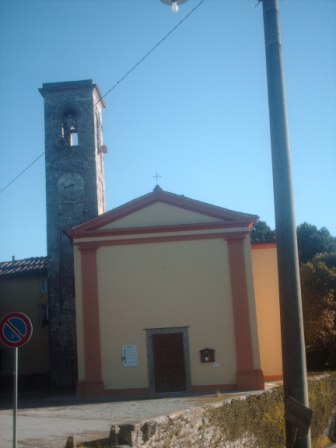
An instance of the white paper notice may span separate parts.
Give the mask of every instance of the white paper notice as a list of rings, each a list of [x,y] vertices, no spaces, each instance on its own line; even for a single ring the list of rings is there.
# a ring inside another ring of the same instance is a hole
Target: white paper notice
[[[136,345],[123,345],[122,348],[122,357],[123,367],[136,367],[138,364],[137,352],[137,348]]]

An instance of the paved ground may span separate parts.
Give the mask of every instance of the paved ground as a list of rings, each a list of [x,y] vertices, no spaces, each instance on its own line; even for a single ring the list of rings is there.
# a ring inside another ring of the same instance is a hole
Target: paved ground
[[[126,423],[134,423],[162,415],[168,415],[182,410],[205,405],[243,394],[236,393],[218,396],[210,395],[177,396],[169,398],[122,401],[81,400],[72,396],[27,396],[19,397],[19,407],[17,419],[17,448],[64,448],[68,436],[75,436],[80,440],[93,440],[108,437],[112,425]],[[13,419],[12,404],[8,397],[0,396],[0,448],[13,448]],[[336,444],[332,444],[327,448],[336,448]]]
[[[125,423],[133,423],[163,415],[167,415],[180,410],[187,409],[213,402],[217,398],[213,396],[178,396],[167,398],[145,400],[97,402],[97,401],[84,402],[73,397],[23,397],[19,402],[17,418],[17,448],[64,448],[68,436],[74,435],[79,438],[91,440],[108,437],[111,425]],[[0,448],[13,448],[13,412],[10,402],[0,398]]]

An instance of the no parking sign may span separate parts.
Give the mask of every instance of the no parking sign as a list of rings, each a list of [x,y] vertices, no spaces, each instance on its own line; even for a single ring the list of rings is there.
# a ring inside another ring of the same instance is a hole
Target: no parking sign
[[[14,349],[14,363],[13,400],[13,448],[17,448],[17,437],[16,428],[17,408],[18,384],[18,348],[24,345],[30,340],[32,333],[32,329],[33,329],[31,321],[26,314],[19,312],[13,312],[7,314],[0,319],[0,341],[5,345]]]
[[[13,312],[7,314],[1,319],[0,324],[0,339],[3,344],[9,347],[15,348],[20,347],[27,343],[31,337],[32,333],[32,324],[29,318],[26,314],[19,312]]]

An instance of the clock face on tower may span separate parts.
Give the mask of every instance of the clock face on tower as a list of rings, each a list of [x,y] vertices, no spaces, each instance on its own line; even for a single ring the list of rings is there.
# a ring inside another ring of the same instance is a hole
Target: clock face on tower
[[[83,202],[85,194],[83,178],[80,175],[71,173],[66,173],[59,178],[58,183],[58,194],[59,204],[72,203],[76,203]]]

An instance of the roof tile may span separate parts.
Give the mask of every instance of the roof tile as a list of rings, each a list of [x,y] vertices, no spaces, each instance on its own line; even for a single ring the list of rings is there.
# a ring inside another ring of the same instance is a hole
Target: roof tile
[[[47,273],[47,257],[33,257],[29,258],[20,260],[16,260],[5,262],[0,262],[0,278],[9,277],[31,275],[42,275]]]

